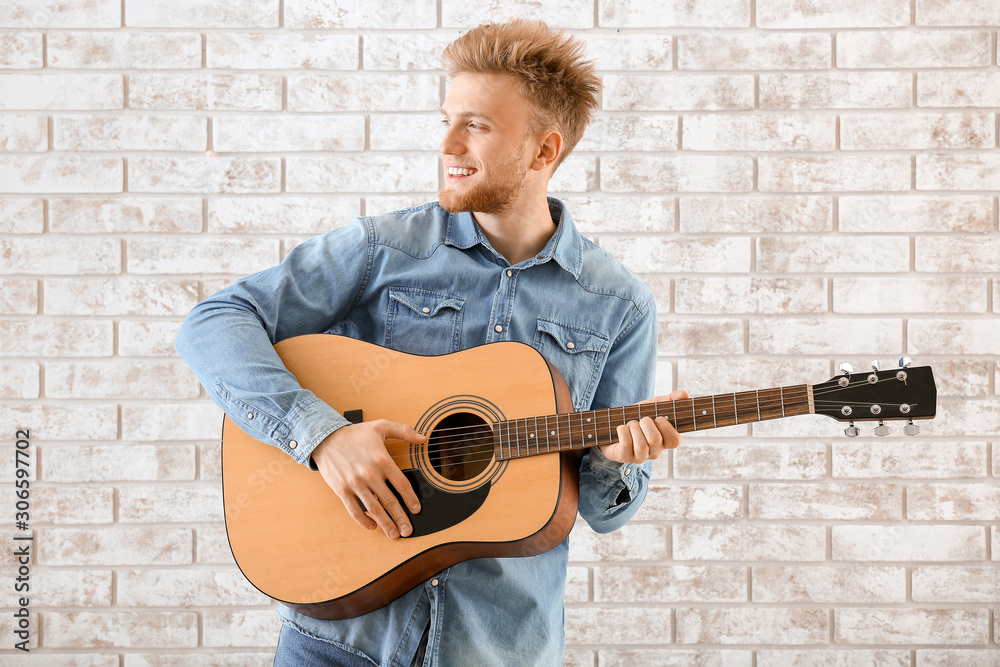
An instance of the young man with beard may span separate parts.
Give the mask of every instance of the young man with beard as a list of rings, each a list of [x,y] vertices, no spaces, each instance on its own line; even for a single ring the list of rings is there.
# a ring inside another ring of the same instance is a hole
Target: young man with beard
[[[296,246],[281,265],[242,280],[198,305],[183,325],[176,345],[214,399],[242,429],[282,450],[300,464],[314,465],[360,527],[382,530],[390,541],[412,534],[409,518],[391,490],[416,514],[421,501],[386,451],[386,437],[421,444],[425,438],[409,425],[380,421],[352,424],[297,383],[272,350],[275,342],[306,333],[337,333],[414,354],[437,355],[492,342],[512,340],[534,345],[566,378],[575,410],[628,405],[652,394],[656,348],[656,313],[650,291],[619,263],[580,235],[563,203],[545,195],[549,178],[580,138],[596,105],[600,83],[590,63],[582,61],[582,44],[535,22],[482,25],[458,39],[443,52],[453,82],[441,111],[445,131],[440,146],[446,179],[437,203],[363,219]],[[477,559],[456,564],[373,612],[340,621],[317,620],[281,606],[282,627],[274,665],[561,665],[563,648],[563,603],[568,541],[549,551],[529,558]],[[618,443],[592,448],[580,462],[580,514],[599,532],[615,531],[634,514],[646,493],[651,460],[681,440],[667,420],[643,418],[618,427]],[[259,416],[248,421],[246,406]]]

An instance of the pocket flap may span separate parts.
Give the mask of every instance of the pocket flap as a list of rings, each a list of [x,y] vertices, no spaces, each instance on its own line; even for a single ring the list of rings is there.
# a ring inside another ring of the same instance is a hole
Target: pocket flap
[[[431,317],[443,309],[461,310],[465,299],[444,293],[415,289],[389,288],[389,298],[405,306],[420,316]]]
[[[583,352],[593,352],[602,353],[608,348],[608,338],[599,333],[578,327],[564,324],[543,318],[538,318],[538,331],[546,333],[564,351],[569,354],[575,354]]]

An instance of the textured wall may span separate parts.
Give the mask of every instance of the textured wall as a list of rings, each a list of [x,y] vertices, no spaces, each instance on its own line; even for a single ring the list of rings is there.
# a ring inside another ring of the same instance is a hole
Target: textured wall
[[[433,199],[439,184],[437,111],[447,87],[436,54],[462,30],[488,19],[539,17],[584,36],[606,83],[601,111],[578,149],[556,174],[551,190],[569,203],[584,232],[647,278],[661,304],[659,386],[704,394],[826,380],[845,359],[858,367],[907,354],[936,368],[940,416],[917,436],[844,438],[841,425],[824,417],[805,417],[689,435],[679,451],[658,461],[648,503],[624,531],[599,538],[581,525],[574,534],[567,600],[568,665],[809,665],[997,665],[1000,634],[1000,238],[997,213],[1000,2],[990,0],[561,0],[557,2],[421,0],[5,0],[0,6],[0,489],[4,545],[27,533],[15,528],[16,429],[30,429],[31,654],[14,652],[16,561],[8,554],[1,572],[0,665],[268,665],[278,629],[271,604],[244,581],[230,559],[222,521],[218,435],[221,417],[171,346],[179,321],[198,300],[240,275],[277,263],[293,244],[360,215]]]

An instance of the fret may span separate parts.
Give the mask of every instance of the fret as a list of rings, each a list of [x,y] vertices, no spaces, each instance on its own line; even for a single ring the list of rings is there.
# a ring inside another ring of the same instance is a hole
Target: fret
[[[760,408],[760,399],[759,390],[755,392],[756,394],[756,401],[758,417],[758,421],[761,421]]]
[[[782,418],[786,417],[785,416],[785,412],[784,408],[785,406],[785,402],[783,388],[779,386],[780,403],[781,401]]]
[[[736,394],[732,392],[733,402],[733,407],[735,422],[735,424],[739,425],[739,419],[738,408],[736,398]]]

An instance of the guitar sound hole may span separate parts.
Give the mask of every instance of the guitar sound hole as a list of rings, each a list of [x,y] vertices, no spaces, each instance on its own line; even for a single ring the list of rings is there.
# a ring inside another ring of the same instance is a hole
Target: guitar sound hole
[[[479,416],[468,413],[455,413],[444,418],[433,430],[429,438],[428,453],[431,464],[438,473],[448,480],[459,482],[474,478],[483,472],[491,462],[494,454],[493,433],[487,423]]]

